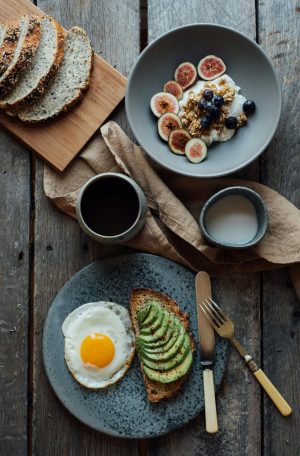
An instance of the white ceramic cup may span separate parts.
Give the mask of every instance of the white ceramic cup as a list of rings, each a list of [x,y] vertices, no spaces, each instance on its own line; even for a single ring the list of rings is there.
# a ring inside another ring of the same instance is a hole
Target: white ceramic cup
[[[145,223],[147,210],[147,203],[144,193],[135,181],[123,174],[109,172],[97,175],[87,181],[81,189],[77,200],[76,211],[78,222],[85,233],[97,241],[106,244],[116,244],[125,242],[133,238],[141,229]],[[102,223],[107,221],[110,217],[112,221],[110,227],[101,228]],[[116,193],[111,201],[111,193],[117,188],[120,194]],[[129,211],[131,216],[128,218]]]

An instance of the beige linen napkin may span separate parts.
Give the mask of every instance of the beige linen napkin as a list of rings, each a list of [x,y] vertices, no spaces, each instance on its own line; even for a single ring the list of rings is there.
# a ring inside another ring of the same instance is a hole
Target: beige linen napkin
[[[62,175],[45,166],[44,179],[45,194],[63,211],[72,217],[76,217],[75,208],[78,191],[87,180],[96,174],[111,171],[124,173],[132,177],[142,188],[147,198],[148,208],[146,224],[140,233],[126,244],[139,250],[161,255],[196,270],[203,269],[214,275],[226,272],[239,271],[256,271],[272,269],[300,262],[300,211],[292,204],[279,194],[266,186],[250,181],[227,178],[203,180],[181,177],[165,171],[157,173],[146,158],[141,148],[134,144],[130,140],[116,123],[111,121],[102,126],[100,135],[95,138]],[[242,185],[253,189],[261,195],[268,207],[269,219],[269,227],[265,238],[255,247],[245,250],[227,250],[208,245],[201,233],[198,223],[199,214],[202,206],[209,196],[220,189],[232,185]],[[294,277],[299,276],[295,267]]]

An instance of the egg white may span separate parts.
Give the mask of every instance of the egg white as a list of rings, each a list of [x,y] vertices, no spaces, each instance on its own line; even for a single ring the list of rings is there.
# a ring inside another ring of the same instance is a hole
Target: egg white
[[[129,367],[134,354],[134,335],[128,310],[116,303],[101,301],[102,302],[88,303],[77,308],[67,316],[62,326],[62,331],[65,338],[65,360],[70,371],[74,377],[79,383],[88,388],[95,389],[103,388],[121,379]],[[82,359],[80,354],[81,344],[86,337],[95,333],[99,333],[107,335],[112,339],[115,349],[115,353],[111,362],[106,366],[101,368],[91,365],[85,364]]]

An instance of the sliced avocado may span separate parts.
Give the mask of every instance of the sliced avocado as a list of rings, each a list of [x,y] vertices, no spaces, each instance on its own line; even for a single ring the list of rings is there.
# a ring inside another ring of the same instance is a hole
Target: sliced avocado
[[[158,344],[159,341],[154,344],[143,344],[143,348],[148,351],[146,352],[149,353],[160,353],[168,351],[174,344],[178,337],[181,331],[181,328],[184,329],[181,324],[179,320],[175,317],[172,317],[173,321],[168,329],[168,331],[166,334],[165,338],[166,342],[161,344]],[[171,334],[168,333],[170,328],[171,330]]]
[[[137,347],[144,347],[148,349],[155,350],[162,350],[174,335],[174,332],[178,333],[179,330],[175,324],[175,319],[171,314],[170,317],[170,324],[165,335],[162,338],[155,342],[153,341],[147,342],[143,340],[140,340],[139,335],[136,339]]]
[[[142,356],[146,358],[151,361],[157,362],[170,360],[175,357],[184,344],[186,334],[184,329],[181,325],[178,333],[176,338],[172,338],[173,344],[167,344],[163,348],[165,349],[159,352],[155,352],[148,350],[144,347],[141,348]]]
[[[151,306],[150,313],[149,311],[148,315],[145,320],[141,323],[141,327],[146,327],[151,324],[152,324],[155,319],[157,318],[157,314],[161,308],[159,304],[157,302],[153,301],[149,302],[149,303]]]
[[[144,365],[143,368],[146,375],[150,380],[156,381],[162,383],[170,383],[175,381],[184,376],[188,371],[192,363],[193,359],[192,351],[190,350],[185,358],[182,363],[177,366],[171,370],[162,372],[157,370],[152,369]]]
[[[178,353],[170,359],[165,361],[160,361],[156,360],[154,361],[150,360],[145,356],[143,351],[140,352],[141,359],[146,366],[153,369],[160,371],[168,371],[172,369],[181,364],[187,355],[191,350],[189,338],[185,332],[182,346]]]
[[[143,322],[149,313],[151,309],[151,304],[147,303],[146,305],[141,306],[137,313],[137,319],[140,326],[142,322]]]
[[[169,324],[170,319],[170,315],[168,311],[163,310],[163,319],[161,325],[153,334],[145,335],[140,334],[138,338],[139,338],[140,341],[148,342],[152,343],[157,341],[163,337],[164,337],[167,331]]]
[[[164,318],[164,311],[160,306],[157,311],[155,320],[149,325],[143,325],[143,323],[140,327],[140,334],[143,335],[150,335],[154,334],[157,329],[161,326]]]

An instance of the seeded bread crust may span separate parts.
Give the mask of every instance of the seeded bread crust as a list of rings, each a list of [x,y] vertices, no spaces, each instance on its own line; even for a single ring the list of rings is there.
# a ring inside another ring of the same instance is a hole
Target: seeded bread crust
[[[26,107],[17,112],[19,119],[26,123],[33,124],[47,121],[55,118],[63,113],[68,111],[83,98],[85,91],[89,88],[91,81],[91,77],[93,66],[93,51],[88,37],[86,33],[82,28],[75,26],[68,31],[65,41],[66,45],[70,33],[77,35],[87,43],[87,55],[85,54],[84,58],[86,63],[87,77],[79,84],[69,100],[63,105],[58,107],[54,113],[47,113],[47,106],[42,106],[41,112],[38,116],[39,106],[43,103],[43,99],[46,99],[48,91],[51,91],[56,83],[55,78],[60,77],[63,70],[67,54],[65,49],[63,62],[56,75],[52,80],[49,86],[42,97],[35,102],[32,106]],[[74,66],[82,56],[77,56],[76,62],[71,62]],[[68,87],[67,83],[65,90],[67,93]]]
[[[10,93],[8,93],[7,99],[0,100],[0,108],[10,110],[9,115],[16,115],[18,109],[22,108],[23,106],[32,104],[43,94],[48,87],[52,78],[54,77],[58,70],[61,64],[64,54],[64,43],[66,34],[64,30],[60,24],[53,18],[48,16],[41,17],[41,25],[43,20],[47,19],[51,21],[56,30],[57,42],[55,57],[51,66],[47,74],[42,75],[36,87],[29,93],[25,97],[20,97],[13,103],[9,102],[9,97]],[[13,87],[12,91],[15,89]]]
[[[0,49],[0,76],[6,71],[10,64],[13,58],[16,48],[19,37],[19,20],[14,20],[8,22],[5,27],[4,37]]]
[[[40,23],[40,18],[33,16],[24,16],[28,21],[28,25],[26,34],[22,43],[18,43],[21,37],[19,37],[17,48],[19,44],[21,45],[20,53],[14,63],[15,52],[11,63],[7,69],[0,78],[0,98],[3,98],[4,95],[11,90],[14,85],[17,81],[19,76],[22,71],[31,61],[38,47],[40,39],[40,32],[41,28]],[[22,19],[21,17],[20,23]]]
[[[174,300],[154,290],[145,288],[136,288],[132,290],[130,301],[130,311],[133,328],[137,337],[139,334],[139,326],[137,318],[137,313],[140,307],[144,305],[147,300],[152,299],[158,299],[163,306],[178,317],[189,335],[192,351],[195,351],[195,342],[192,335],[189,330],[189,324],[188,315],[182,311]],[[174,382],[165,384],[151,380],[145,375],[142,362],[140,359],[141,365],[141,369],[147,393],[148,400],[151,402],[159,402],[165,399],[169,399],[173,397],[177,394],[188,377],[188,373],[183,377]]]

